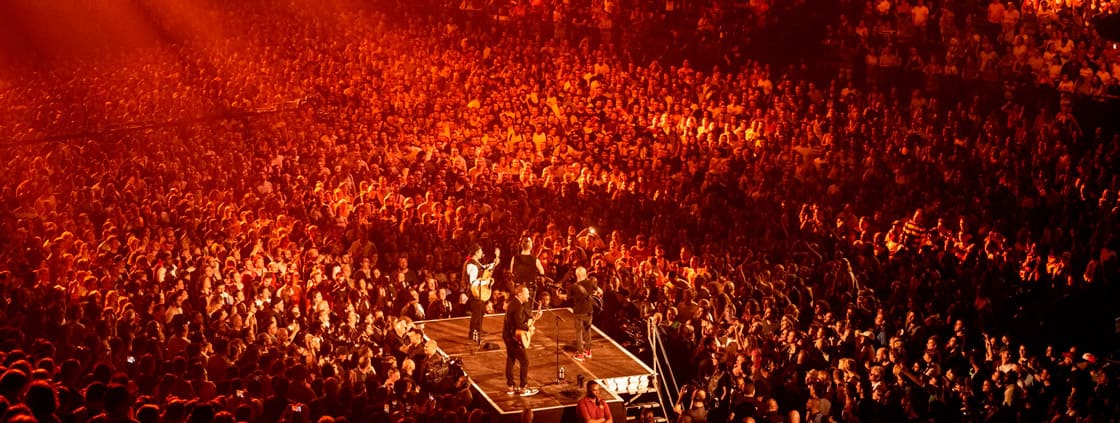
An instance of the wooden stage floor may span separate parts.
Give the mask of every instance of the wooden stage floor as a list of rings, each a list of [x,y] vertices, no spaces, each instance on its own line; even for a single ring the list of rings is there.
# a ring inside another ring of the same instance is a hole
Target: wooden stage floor
[[[470,377],[475,390],[501,415],[519,415],[525,408],[531,408],[539,421],[573,421],[568,418],[558,419],[542,419],[541,411],[574,416],[575,406],[583,394],[583,389],[575,385],[579,374],[587,380],[599,380],[625,378],[646,380],[654,373],[651,369],[596,328],[592,328],[592,359],[581,362],[572,359],[570,345],[575,339],[574,318],[569,308],[544,310],[535,325],[536,331],[528,351],[529,361],[529,385],[542,389],[537,395],[526,397],[508,395],[505,374],[506,351],[501,336],[504,314],[486,315],[483,321],[482,347],[468,337],[469,317],[423,321],[425,337],[436,340],[443,354],[461,359],[463,368]],[[611,391],[609,400],[616,422],[626,417],[621,397]],[[566,376],[563,382],[557,384],[557,338],[560,346],[559,365],[565,369]]]

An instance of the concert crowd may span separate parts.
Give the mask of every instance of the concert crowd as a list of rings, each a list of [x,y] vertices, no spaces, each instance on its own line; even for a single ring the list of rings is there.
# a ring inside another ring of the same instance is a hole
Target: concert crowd
[[[554,14],[551,27],[520,24],[550,15],[545,2],[531,2],[520,18],[479,22],[456,6],[425,14],[341,2],[321,9],[256,0],[208,9],[197,18],[227,24],[230,32],[134,49],[75,55],[48,67],[11,65],[0,84],[0,128],[10,141],[0,148],[0,346],[0,415],[5,422],[272,423],[282,422],[487,421],[460,376],[417,322],[468,313],[461,270],[470,245],[513,252],[522,236],[531,238],[547,275],[539,284],[560,308],[574,268],[584,266],[606,294],[595,324],[644,358],[651,354],[644,332],[648,322],[669,342],[677,393],[666,406],[675,422],[1107,421],[1120,414],[1113,350],[1120,204],[1120,135],[1108,128],[1082,127],[1073,104],[1076,96],[1105,97],[1117,86],[1117,59],[1083,21],[1104,6],[1092,1],[1046,9],[1040,1],[997,8],[966,1],[842,1],[834,38],[857,51],[895,52],[908,47],[922,62],[911,74],[928,78],[952,65],[964,79],[1007,80],[1007,68],[1023,83],[1052,85],[1065,95],[1055,102],[944,93],[936,83],[900,91],[884,73],[855,74],[842,66],[822,81],[807,69],[748,58],[703,69],[689,60],[645,60],[640,29],[584,33],[591,15],[608,31],[628,17],[681,17],[660,2],[570,2],[574,15]],[[689,4],[699,18],[669,36],[678,42],[721,33],[749,36],[813,5],[754,0]],[[501,313],[508,298],[508,276],[498,274],[499,288],[487,312]],[[928,9],[925,30],[915,29],[917,5]],[[726,25],[733,9],[757,18]]]
[[[876,82],[887,86],[897,79],[921,75],[933,85],[939,80],[961,78],[996,83],[1031,84],[1052,88],[1064,93],[1113,98],[1120,93],[1120,68],[1116,43],[1100,36],[1092,23],[1094,17],[1120,11],[1120,5],[1110,1],[1027,1],[1017,2],[994,0],[986,2],[942,1],[915,0],[911,1],[847,2],[840,6],[841,12],[830,29],[829,44],[847,53],[851,67],[865,67],[868,73],[879,73],[889,76]]]

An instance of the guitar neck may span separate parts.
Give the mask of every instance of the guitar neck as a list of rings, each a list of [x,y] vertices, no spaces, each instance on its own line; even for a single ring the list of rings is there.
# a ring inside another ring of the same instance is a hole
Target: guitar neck
[[[500,260],[499,258],[495,258],[495,260],[488,264],[482,265],[481,265],[484,271],[490,271],[496,267],[499,264]]]

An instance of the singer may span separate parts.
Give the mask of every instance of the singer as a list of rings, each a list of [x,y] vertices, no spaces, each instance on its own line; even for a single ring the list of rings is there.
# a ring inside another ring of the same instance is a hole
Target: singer
[[[468,257],[464,264],[463,280],[467,282],[470,300],[471,315],[467,337],[477,341],[482,334],[481,330],[486,303],[490,300],[493,282],[491,275],[492,269],[499,263],[501,250],[496,248],[494,252],[494,261],[487,265],[483,265],[479,262],[483,255],[482,248],[477,244],[473,244],[468,251]]]
[[[539,389],[527,387],[529,363],[526,351],[530,344],[530,339],[533,332],[533,322],[536,318],[531,315],[530,295],[528,287],[520,285],[514,289],[515,297],[509,300],[503,327],[503,340],[506,346],[507,358],[505,370],[509,395],[529,396],[538,393]],[[513,370],[515,364],[519,365],[519,378],[515,382]]]
[[[582,421],[586,423],[613,423],[611,412],[606,402],[600,398],[601,387],[596,381],[588,381],[586,384],[586,392],[584,397],[579,400],[578,405],[579,414]]]

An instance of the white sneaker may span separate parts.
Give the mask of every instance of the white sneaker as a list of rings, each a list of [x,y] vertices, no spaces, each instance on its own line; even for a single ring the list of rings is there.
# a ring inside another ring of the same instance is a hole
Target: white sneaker
[[[540,392],[539,389],[535,388],[529,388],[527,387],[520,391],[520,396],[525,397],[531,396],[536,394]]]

